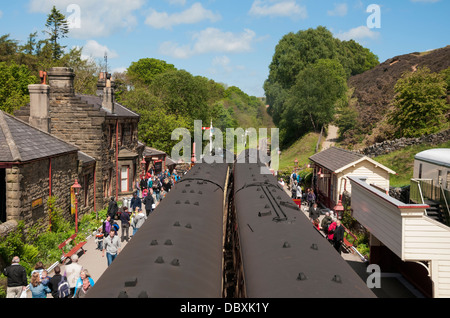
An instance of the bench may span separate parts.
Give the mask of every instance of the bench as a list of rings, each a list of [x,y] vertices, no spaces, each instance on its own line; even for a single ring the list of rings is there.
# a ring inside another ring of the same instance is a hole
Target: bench
[[[76,244],[75,239],[77,236],[77,234],[73,234],[72,236],[67,239],[57,247],[61,250],[63,255],[62,254],[61,260],[63,260],[67,258],[69,258],[73,255],[79,250],[81,249],[83,252],[84,255],[85,251],[83,247],[87,242],[86,241],[82,242],[80,242],[73,247],[69,252],[65,253],[64,251],[64,247],[72,241]]]

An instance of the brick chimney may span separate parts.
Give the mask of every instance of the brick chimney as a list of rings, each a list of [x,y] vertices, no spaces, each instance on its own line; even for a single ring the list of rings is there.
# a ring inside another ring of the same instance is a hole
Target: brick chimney
[[[105,86],[103,90],[102,101],[102,107],[106,109],[112,113],[115,113],[114,106],[115,101],[114,98],[114,88],[111,79],[111,75],[108,73],[106,73],[106,77]]]
[[[52,96],[56,96],[71,97],[75,95],[74,88],[73,84],[75,75],[72,69],[67,67],[53,67],[48,72],[48,78],[50,89],[50,93]]]
[[[41,79],[41,84],[36,84],[28,85],[28,88],[30,96],[30,111],[29,124],[34,127],[44,131],[50,133],[49,103],[49,96],[50,86],[46,85],[46,81],[47,73],[40,71]]]

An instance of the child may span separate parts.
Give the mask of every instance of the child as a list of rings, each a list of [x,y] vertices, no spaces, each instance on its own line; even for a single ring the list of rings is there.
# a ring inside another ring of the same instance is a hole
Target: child
[[[148,192],[148,191],[146,188],[142,190],[142,199],[143,199],[147,196]]]
[[[102,250],[103,250],[103,242],[104,234],[102,232],[102,228],[100,228],[99,231],[96,236],[95,239],[97,243],[97,249]]]
[[[49,282],[51,277],[48,276],[48,274],[47,270],[43,270],[41,273],[41,283],[45,286],[47,286]]]

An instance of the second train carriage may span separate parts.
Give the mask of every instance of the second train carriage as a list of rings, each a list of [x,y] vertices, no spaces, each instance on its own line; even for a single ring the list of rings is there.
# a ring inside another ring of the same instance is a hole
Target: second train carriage
[[[235,265],[237,286],[235,293],[237,297],[260,298],[346,298],[350,297],[365,298],[373,298],[374,294],[324,237],[314,228],[309,220],[281,187],[265,165],[259,162],[255,155],[247,151],[237,159],[246,163],[234,163],[234,195],[233,199],[236,227],[233,243],[237,254],[234,258],[240,263]]]
[[[227,164],[203,164],[195,165],[171,190],[123,250],[94,285],[87,296],[91,298],[143,297],[156,298],[222,298],[223,237],[225,197],[229,169]]]

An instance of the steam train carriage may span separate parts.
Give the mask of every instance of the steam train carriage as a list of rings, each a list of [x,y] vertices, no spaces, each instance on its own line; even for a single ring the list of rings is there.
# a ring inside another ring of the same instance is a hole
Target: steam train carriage
[[[234,210],[237,230],[233,244],[239,247],[234,248],[235,253],[241,253],[234,258],[240,263],[234,265],[236,272],[236,297],[261,298],[286,298],[375,297],[365,283],[352,269],[324,237],[315,229],[310,221],[281,187],[265,165],[260,162],[255,152],[247,151],[239,156],[234,166]]]
[[[144,297],[155,298],[193,298],[222,297],[223,222],[225,197],[229,168],[227,164],[212,164],[198,163],[170,191],[127,245],[95,284],[87,295],[90,298]]]

